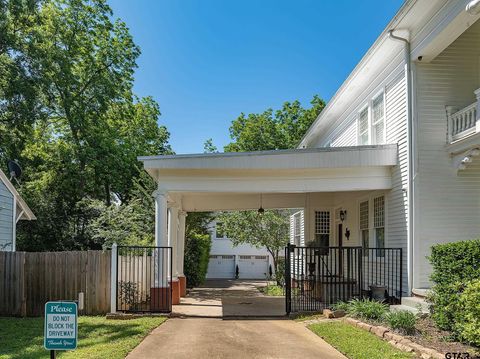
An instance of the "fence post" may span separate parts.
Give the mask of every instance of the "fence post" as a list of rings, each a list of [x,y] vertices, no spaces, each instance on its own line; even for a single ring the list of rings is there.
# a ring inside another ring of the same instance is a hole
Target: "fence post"
[[[111,289],[110,298],[111,306],[110,312],[112,313],[116,313],[117,309],[117,262],[118,258],[117,253],[118,249],[116,243],[113,243],[111,251]]]

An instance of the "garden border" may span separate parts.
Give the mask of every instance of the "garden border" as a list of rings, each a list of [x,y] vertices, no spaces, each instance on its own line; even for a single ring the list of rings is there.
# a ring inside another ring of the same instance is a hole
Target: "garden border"
[[[341,319],[345,322],[349,324],[363,329],[390,343],[390,344],[403,351],[410,352],[414,352],[420,355],[424,359],[444,359],[446,356],[433,349],[425,347],[408,339],[401,335],[393,332],[388,327],[372,325],[350,317]]]

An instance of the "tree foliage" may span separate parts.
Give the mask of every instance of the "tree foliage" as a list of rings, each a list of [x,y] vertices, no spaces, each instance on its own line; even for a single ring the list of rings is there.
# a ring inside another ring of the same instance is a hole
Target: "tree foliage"
[[[287,244],[289,239],[289,212],[285,210],[267,210],[261,215],[256,211],[244,211],[226,212],[222,213],[217,217],[217,221],[221,222],[224,230],[228,235],[234,246],[245,243],[247,243],[259,248],[265,247],[272,256],[275,268],[277,268],[278,260],[281,252]]]
[[[132,91],[136,63],[140,50],[133,40],[125,23],[115,18],[105,0],[0,0],[0,100],[0,152],[4,158],[17,158],[25,169],[20,190],[38,218],[34,223],[22,223],[19,229],[17,242],[20,249],[35,250],[96,248],[116,235],[123,240],[143,242],[154,235],[150,218],[141,223],[140,217],[148,213],[142,205],[151,200],[138,192],[138,181],[143,171],[138,166],[137,156],[170,153],[168,142],[169,134],[164,126],[157,125],[161,109],[151,97],[139,98]],[[124,235],[119,227],[122,218],[125,231]]]
[[[259,114],[253,113],[246,115],[243,113],[236,119],[232,123],[230,127],[230,137],[234,140],[224,148],[225,152],[240,152],[264,150],[291,149],[296,147],[311,125],[325,106],[325,102],[319,97],[316,94],[310,102],[311,108],[303,108],[298,100],[291,102],[285,102],[280,110],[275,111],[270,108]]]

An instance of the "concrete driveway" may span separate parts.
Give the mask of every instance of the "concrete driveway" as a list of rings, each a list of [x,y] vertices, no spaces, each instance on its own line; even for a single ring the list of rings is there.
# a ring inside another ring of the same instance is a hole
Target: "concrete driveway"
[[[245,280],[233,280],[224,279],[220,280],[209,280],[203,285],[197,288],[191,289],[186,297],[181,299],[180,305],[173,305],[172,316],[181,316],[210,318],[259,317],[265,318],[276,317],[282,317],[286,315],[285,308],[285,301],[284,297],[271,297],[263,295],[257,288],[267,285],[265,281]]]
[[[214,318],[172,318],[157,328],[137,347],[127,356],[128,359],[161,358],[186,358],[190,359],[211,358],[299,358],[346,359],[343,355],[299,323],[287,319],[267,320],[225,320]]]

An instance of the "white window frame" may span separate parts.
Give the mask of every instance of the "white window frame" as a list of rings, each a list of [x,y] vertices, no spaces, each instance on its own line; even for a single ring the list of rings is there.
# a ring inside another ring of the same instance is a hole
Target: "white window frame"
[[[370,127],[371,129],[371,122],[370,124],[371,119],[369,106],[370,105],[366,104],[357,112],[357,144],[360,145],[369,145],[371,141],[371,133]],[[361,138],[363,133],[359,132],[361,131],[360,120],[360,114],[366,110],[367,112],[367,128],[366,132],[367,136],[367,142],[365,143],[361,143]]]
[[[332,234],[335,232],[331,229],[334,224],[334,219],[335,221],[333,209],[329,208],[316,208],[312,210],[313,220],[312,222],[313,226],[313,240],[316,241],[316,235],[319,234],[328,234],[328,246],[332,246]],[[328,212],[329,214],[329,226],[328,228],[329,232],[327,233],[317,233],[317,225],[316,220],[317,216],[316,213],[318,212]]]
[[[383,118],[382,116],[384,130],[383,133],[384,134],[382,144],[386,143],[387,135],[387,129],[386,122],[387,124],[386,107],[386,94],[385,87],[383,87],[376,94],[369,99],[367,103],[360,107],[356,114],[357,128],[357,145],[367,145],[378,144],[374,137],[374,133],[373,112],[373,101],[379,97],[379,96],[383,95]],[[360,114],[367,109],[367,118],[368,116],[367,125],[367,143],[361,143],[361,137],[363,133],[360,132]],[[377,123],[381,120],[379,120],[375,123]]]
[[[369,248],[376,248],[375,226],[374,219],[375,221],[374,212],[374,199],[384,196],[384,247],[388,248],[389,239],[387,234],[388,232],[388,198],[385,192],[374,192],[374,193],[361,197],[357,199],[357,205],[358,221],[357,230],[359,241],[359,245],[362,246],[362,230],[360,227],[360,204],[364,202],[368,201],[369,215],[369,226],[368,230],[369,236]],[[373,256],[373,258],[381,259],[384,257]]]
[[[302,223],[301,220],[302,212],[300,211],[293,214],[293,241],[295,246],[301,246],[301,239],[302,235],[301,230]]]
[[[370,103],[371,123],[371,143],[373,144],[382,144],[386,143],[386,111],[385,90],[383,89],[380,91],[371,99]],[[381,119],[374,122],[373,117],[373,103],[376,99],[380,97],[381,95],[383,98],[383,115]],[[383,138],[381,142],[382,143],[378,143],[376,140],[376,135],[374,129],[376,124],[380,122],[381,121],[383,121]]]

